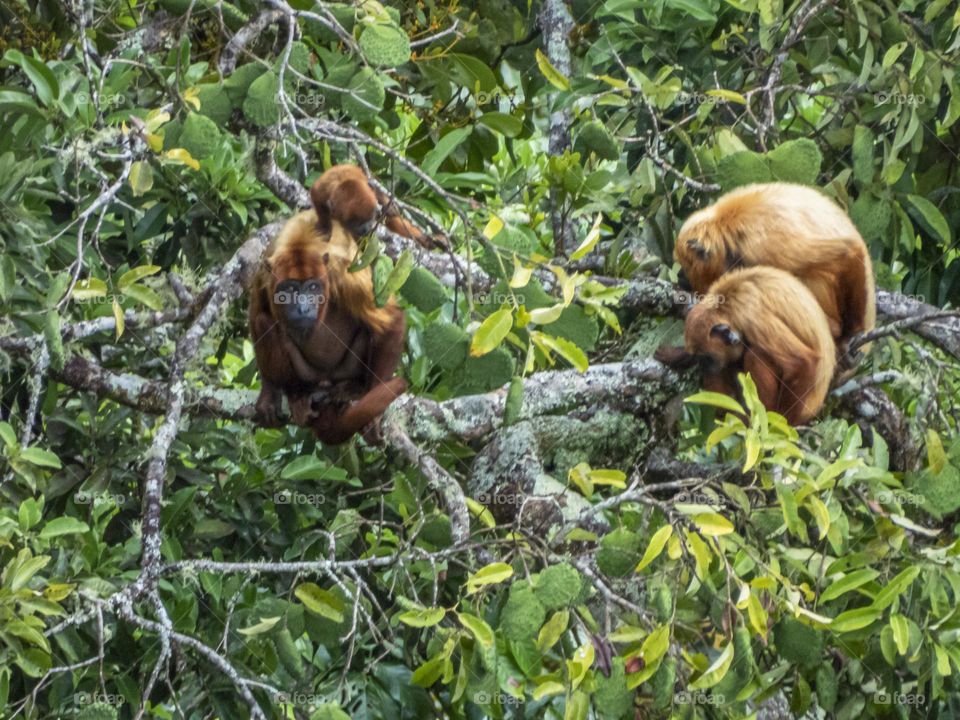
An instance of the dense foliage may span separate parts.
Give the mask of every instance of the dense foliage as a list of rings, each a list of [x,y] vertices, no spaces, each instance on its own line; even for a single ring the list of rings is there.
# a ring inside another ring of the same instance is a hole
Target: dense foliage
[[[856,370],[892,399],[918,452],[907,467],[894,467],[883,435],[830,400],[822,421],[798,431],[761,406],[747,377],[743,405],[699,392],[679,411],[667,400],[688,385],[647,388],[648,417],[601,403],[530,417],[531,382],[556,383],[559,398],[578,374],[648,356],[659,343],[678,339],[681,321],[626,304],[630,280],[673,281],[672,242],[682,218],[728,188],[773,178],[819,186],[846,207],[870,246],[881,287],[941,308],[960,302],[960,8],[955,0],[915,3],[748,0],[422,0],[418,3],[182,0],[139,2],[13,0],[0,7],[0,244],[0,414],[0,711],[4,717],[155,718],[742,717],[753,712],[838,717],[960,717],[960,439],[960,359],[904,331],[878,340]],[[404,204],[403,213],[448,241],[466,271],[442,276],[423,256],[371,240],[365,248],[382,299],[395,292],[408,315],[403,372],[415,397],[419,464],[392,444],[323,447],[301,428],[265,429],[199,402],[205,390],[252,397],[259,384],[242,301],[227,303],[191,349],[189,333],[237,250],[258,228],[288,215],[303,198],[284,190],[283,177],[302,189],[332,163],[362,161]],[[530,468],[558,510],[545,527],[523,521],[524,494],[509,483]],[[429,473],[460,481],[470,513],[470,537],[462,539]],[[146,554],[148,474],[160,467],[160,564]],[[644,471],[655,448],[703,471],[654,481]],[[506,387],[491,425],[478,404],[444,404]],[[170,399],[185,386],[189,403],[168,429]]]

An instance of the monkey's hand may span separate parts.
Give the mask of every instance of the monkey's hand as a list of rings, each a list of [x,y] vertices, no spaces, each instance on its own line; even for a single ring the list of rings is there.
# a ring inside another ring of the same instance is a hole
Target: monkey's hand
[[[261,391],[255,405],[256,414],[255,419],[259,424],[265,427],[278,427],[283,424],[278,411],[280,400],[277,393],[272,391],[264,386]]]
[[[659,347],[654,353],[654,358],[665,365],[674,369],[681,370],[692,368],[696,363],[696,357],[686,352],[685,348],[679,347],[673,347],[664,345]]]

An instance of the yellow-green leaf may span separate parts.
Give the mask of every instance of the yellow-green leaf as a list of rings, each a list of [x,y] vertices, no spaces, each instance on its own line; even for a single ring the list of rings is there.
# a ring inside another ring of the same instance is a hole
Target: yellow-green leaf
[[[401,613],[396,617],[399,621],[409,626],[422,628],[435,626],[442,621],[446,614],[446,610],[441,607],[431,607],[411,610]]]
[[[470,355],[474,357],[482,356],[497,348],[503,342],[513,325],[513,311],[507,307],[495,312],[484,320],[474,334],[471,342]]]
[[[708,405],[736,413],[743,414],[745,409],[734,399],[724,394],[707,391],[702,391],[688,397],[683,401],[686,403],[691,403]]]
[[[295,595],[309,611],[338,623],[343,621],[344,604],[338,596],[331,592],[320,587],[314,583],[308,583],[300,584],[295,590]]]
[[[482,619],[474,615],[468,613],[456,612],[458,619],[461,623],[482,646],[487,647],[492,646],[494,639],[494,635],[493,631],[487,623]]]
[[[583,242],[570,255],[570,260],[577,260],[588,254],[596,245],[600,237],[600,227],[602,220],[602,213],[598,213],[591,228]]]
[[[281,618],[281,616],[277,616],[273,617],[267,617],[261,618],[260,622],[248,627],[239,629],[238,632],[243,635],[248,636],[253,636],[265,633],[274,627]]]
[[[137,161],[132,163],[128,179],[133,195],[136,197],[143,195],[153,188],[153,178],[152,169],[147,161]]]
[[[493,215],[484,228],[483,234],[486,239],[491,240],[503,229],[504,225],[503,221],[495,215]]]
[[[543,52],[538,47],[535,52],[536,61],[544,77],[555,87],[560,90],[565,91],[570,90],[570,83],[568,79],[555,68]]]
[[[820,598],[821,602],[827,602],[863,585],[873,580],[879,575],[878,571],[870,569],[862,569],[850,573],[842,578],[834,582],[821,594]]]
[[[188,165],[192,170],[199,170],[200,166],[199,162],[191,156],[191,154],[185,148],[173,148],[162,155],[164,157],[178,164]]]
[[[537,649],[541,652],[545,652],[559,641],[562,635],[567,629],[569,621],[569,613],[566,609],[555,612],[539,631],[537,642]]]
[[[715,536],[725,535],[733,532],[734,528],[733,524],[721,515],[717,513],[700,513],[695,515],[691,518],[694,523],[703,534]]]
[[[653,562],[661,553],[672,535],[673,531],[672,525],[667,524],[657,530],[652,536],[643,556],[635,569],[636,572],[641,571]]]
[[[702,690],[710,688],[714,686],[721,681],[729,669],[734,657],[734,644],[730,642],[706,671],[695,681],[688,686],[693,690]]]
[[[509,564],[502,562],[495,562],[487,565],[468,577],[466,584],[468,594],[472,594],[481,588],[490,585],[502,583],[513,575],[513,568]]]

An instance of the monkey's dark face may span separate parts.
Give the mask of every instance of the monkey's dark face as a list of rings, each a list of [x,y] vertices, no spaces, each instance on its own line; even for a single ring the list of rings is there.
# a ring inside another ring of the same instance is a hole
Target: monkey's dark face
[[[302,280],[290,278],[281,281],[276,284],[273,297],[273,303],[280,311],[282,319],[286,326],[300,335],[312,329],[321,317],[321,309],[325,307],[325,285],[323,279],[318,277],[310,277]]]
[[[728,324],[722,314],[709,300],[711,295],[705,300],[692,308],[685,319],[685,346],[688,353],[697,357],[702,371],[706,373],[715,373],[721,369],[741,362],[745,349],[745,345],[738,331]]]

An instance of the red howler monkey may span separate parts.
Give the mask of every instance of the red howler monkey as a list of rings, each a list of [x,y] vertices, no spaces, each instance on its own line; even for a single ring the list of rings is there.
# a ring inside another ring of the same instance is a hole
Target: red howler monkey
[[[710,206],[691,215],[682,226],[675,245],[675,256],[694,291],[704,294],[721,275],[734,268],[765,265],[785,270],[800,279],[813,294],[828,318],[831,335],[842,349],[853,335],[873,328],[876,316],[874,279],[870,257],[865,244],[853,223],[839,206],[815,189],[806,186],[778,182],[747,185],[725,194]]]
[[[370,267],[352,273],[348,270],[358,252],[356,237],[369,233],[380,218],[380,203],[359,167],[343,165],[331,168],[315,182],[310,192],[315,208],[292,217],[264,253],[265,258],[252,283],[248,318],[263,386],[255,407],[261,423],[274,426],[279,424],[277,413],[281,392],[288,394],[293,422],[312,428],[319,439],[329,445],[343,442],[375,420],[406,387],[404,379],[393,377],[402,353],[405,323],[403,312],[391,299],[385,307],[376,306]],[[345,383],[349,394],[360,397],[345,407],[328,399],[317,408],[315,394],[327,386]],[[403,219],[387,210],[385,223],[394,231],[424,242],[424,236]]]
[[[357,238],[368,235],[381,220],[388,229],[395,233],[415,240],[426,248],[437,245],[436,241],[420,232],[417,228],[400,216],[395,202],[384,193],[371,186],[361,168],[355,165],[343,164],[330,167],[313,185],[310,192],[312,203],[317,214],[318,228],[321,232],[329,232],[331,220],[339,221]]]
[[[708,294],[690,310],[685,321],[685,354],[669,347],[657,352],[657,358],[675,365],[691,357],[700,362],[705,389],[738,397],[737,372],[749,372],[755,382],[760,400],[767,409],[781,414],[793,425],[803,424],[814,417],[823,405],[836,365],[835,349],[826,315],[805,285],[785,271],[769,267],[754,267],[727,272],[710,287]]]

